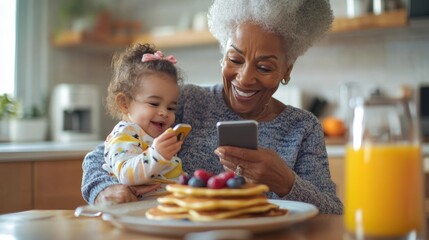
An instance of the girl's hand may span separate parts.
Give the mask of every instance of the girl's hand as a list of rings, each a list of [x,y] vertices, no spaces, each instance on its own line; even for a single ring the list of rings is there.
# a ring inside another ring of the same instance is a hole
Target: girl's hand
[[[183,141],[177,141],[177,137],[175,132],[170,128],[163,133],[161,135],[154,139],[153,145],[154,147],[158,152],[160,154],[167,160],[170,160],[173,156],[177,154],[181,148]]]
[[[241,174],[246,180],[248,182],[252,183],[265,184],[274,192],[279,196],[283,196],[289,193],[295,181],[295,176],[292,171],[279,156],[274,150],[259,148],[256,150],[227,146],[222,146],[215,149],[215,154],[219,156],[221,164],[224,166],[225,170],[236,171],[238,165],[242,169]]]
[[[152,185],[130,186],[120,184],[112,185],[108,187],[99,193],[94,202],[94,204],[111,205],[123,203],[132,202],[138,201],[138,196],[142,195],[149,192],[153,191],[160,187],[160,183]]]

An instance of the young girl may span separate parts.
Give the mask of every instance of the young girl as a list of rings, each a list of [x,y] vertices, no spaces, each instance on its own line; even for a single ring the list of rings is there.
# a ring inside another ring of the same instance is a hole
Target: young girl
[[[105,162],[103,168],[117,178],[120,184],[134,185],[149,184],[158,182],[163,183],[170,183],[182,174],[182,161],[175,156],[180,149],[183,141],[178,141],[175,132],[169,127],[175,122],[175,113],[177,101],[179,94],[179,84],[183,81],[175,66],[176,60],[174,56],[164,56],[162,52],[158,51],[148,44],[136,44],[119,55],[114,55],[113,62],[114,74],[108,88],[107,109],[111,116],[120,120],[106,139],[104,152]],[[162,188],[157,190],[155,194],[163,192]],[[154,195],[153,192],[146,195]]]

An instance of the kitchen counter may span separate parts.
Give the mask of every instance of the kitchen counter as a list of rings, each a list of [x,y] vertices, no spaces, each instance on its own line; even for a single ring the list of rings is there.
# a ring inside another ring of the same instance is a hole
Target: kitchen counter
[[[344,157],[345,153],[345,145],[327,145],[327,152],[329,157]],[[422,146],[422,152],[424,156],[429,156],[429,143],[423,143]]]
[[[80,157],[85,155],[92,150],[98,145],[102,143],[102,139],[101,141],[77,142],[66,143],[60,142],[50,142],[48,141],[44,142],[22,143],[0,143],[0,162],[15,161],[61,159],[75,157]],[[328,157],[344,157],[345,151],[345,145],[327,145]],[[429,143],[422,144],[422,151],[425,156],[429,156]]]
[[[0,162],[20,161],[49,160],[56,160],[60,159],[82,157],[95,148],[95,147],[103,142],[101,139],[100,141],[74,142],[69,143],[63,142],[52,142],[48,141],[44,142],[13,143],[0,143]]]

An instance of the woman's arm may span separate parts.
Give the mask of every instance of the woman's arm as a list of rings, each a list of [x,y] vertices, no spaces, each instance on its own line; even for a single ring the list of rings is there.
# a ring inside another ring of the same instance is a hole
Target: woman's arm
[[[92,151],[86,155],[83,161],[82,167],[83,169],[83,173],[81,189],[83,198],[90,204],[94,204],[95,199],[101,191],[110,186],[117,184],[119,184],[117,180],[111,177],[108,172],[103,169],[102,166],[104,162],[104,144],[101,144]]]
[[[343,205],[337,196],[332,194],[332,191],[325,190],[321,190],[313,183],[303,179],[296,174],[294,184],[290,192],[286,196],[281,197],[272,192],[269,194],[271,199],[279,199],[300,201],[310,203],[318,207],[321,213],[330,214],[343,214]],[[335,184],[333,187],[335,193]]]
[[[300,149],[298,153],[297,159],[293,167],[293,171],[295,175],[295,180],[291,190],[286,196],[280,196],[272,192],[270,198],[284,199],[300,201],[304,201],[316,205],[322,213],[339,214],[343,214],[343,205],[336,195],[336,187],[331,178],[324,137],[320,124],[315,123],[301,143]]]
[[[343,205],[336,195],[335,190],[335,185],[330,178],[328,165],[324,166],[323,161],[310,164],[306,164],[300,167],[294,167],[292,171],[274,150],[260,148],[255,150],[227,146],[223,146],[216,149],[216,154],[220,157],[220,161],[224,166],[226,170],[235,171],[238,165],[242,168],[242,174],[248,182],[266,184],[271,189],[267,196],[271,199],[278,199],[299,201],[310,203],[318,207],[322,213],[337,214],[342,214],[343,210]],[[312,161],[308,157],[297,161]]]
[[[157,189],[162,186],[158,183],[147,186],[130,186],[119,184],[116,178],[112,178],[107,171],[102,168],[104,161],[104,144],[101,144],[85,156],[82,167],[83,169],[83,175],[81,189],[83,198],[90,204],[113,204],[130,202],[138,200],[139,196]]]

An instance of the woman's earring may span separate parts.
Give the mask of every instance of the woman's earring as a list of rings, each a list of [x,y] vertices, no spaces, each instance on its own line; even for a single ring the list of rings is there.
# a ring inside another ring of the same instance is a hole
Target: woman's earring
[[[290,75],[287,79],[284,78],[280,81],[282,85],[287,85],[289,82],[291,78],[290,79]]]

